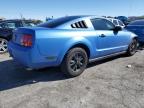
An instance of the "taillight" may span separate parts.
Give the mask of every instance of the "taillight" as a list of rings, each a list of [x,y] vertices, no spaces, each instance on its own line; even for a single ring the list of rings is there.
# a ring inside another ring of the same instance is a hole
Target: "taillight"
[[[21,45],[22,45],[26,47],[31,47],[32,45],[32,35],[28,34],[24,34],[21,38]]]

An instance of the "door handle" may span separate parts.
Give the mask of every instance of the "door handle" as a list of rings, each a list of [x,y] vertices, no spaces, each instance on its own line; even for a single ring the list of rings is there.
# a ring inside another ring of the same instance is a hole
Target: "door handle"
[[[106,37],[106,35],[102,34],[98,37]]]

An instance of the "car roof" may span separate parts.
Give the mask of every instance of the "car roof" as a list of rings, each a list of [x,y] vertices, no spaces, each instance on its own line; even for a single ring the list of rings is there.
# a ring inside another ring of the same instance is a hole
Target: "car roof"
[[[128,25],[144,25],[144,19],[140,20],[137,20],[133,21]]]
[[[105,18],[109,20],[114,20],[121,21],[121,20],[114,18]]]
[[[144,22],[144,19],[140,20],[136,20],[132,22]]]
[[[66,16],[54,19],[39,25],[37,26],[42,27],[54,28],[59,27],[64,27],[65,26],[66,27],[69,23],[73,23],[77,22],[81,20],[92,19],[96,18],[100,18],[107,19],[103,17],[99,17],[94,15],[78,15],[76,16]]]
[[[83,18],[100,18],[107,19],[107,18],[99,16],[93,15],[81,15],[78,17]]]
[[[78,15],[74,16],[64,16],[67,17],[72,18],[70,17],[75,17],[75,19],[86,18],[102,18],[107,19],[107,18],[94,15]],[[62,18],[61,16],[60,18]]]
[[[93,15],[79,15],[75,16],[65,16],[70,18],[71,17],[78,17],[74,19],[72,20],[74,21],[86,19],[90,19],[99,18],[109,20],[107,18],[99,16]]]

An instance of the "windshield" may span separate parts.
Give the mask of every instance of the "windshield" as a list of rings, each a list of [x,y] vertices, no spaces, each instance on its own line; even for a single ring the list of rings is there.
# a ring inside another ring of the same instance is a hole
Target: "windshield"
[[[80,16],[71,16],[67,17],[64,17],[52,20],[42,24],[38,25],[40,27],[53,28],[54,28],[68,22],[78,18],[80,18]]]

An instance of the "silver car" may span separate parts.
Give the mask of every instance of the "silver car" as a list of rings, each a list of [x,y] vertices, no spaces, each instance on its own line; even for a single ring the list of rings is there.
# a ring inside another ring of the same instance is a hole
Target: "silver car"
[[[125,27],[124,23],[121,21],[117,19],[111,18],[106,18],[111,21],[114,25],[119,26],[123,28]]]

